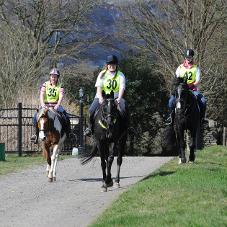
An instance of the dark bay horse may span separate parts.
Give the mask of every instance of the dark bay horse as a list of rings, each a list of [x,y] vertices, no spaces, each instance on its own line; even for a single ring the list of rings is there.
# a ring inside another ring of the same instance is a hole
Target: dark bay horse
[[[56,181],[56,168],[59,154],[63,145],[64,141],[66,138],[66,132],[63,126],[63,120],[61,116],[57,111],[52,108],[44,108],[39,111],[38,116],[39,138],[41,139],[44,158],[45,156],[47,160],[47,174],[49,181],[49,182]]]
[[[94,127],[93,131],[94,143],[92,150],[88,157],[83,158],[81,162],[82,164],[86,164],[89,161],[99,152],[101,160],[101,164],[103,176],[103,185],[104,191],[107,191],[107,187],[113,186],[113,182],[111,174],[111,169],[112,163],[114,159],[114,155],[117,155],[117,174],[115,180],[116,186],[120,188],[120,169],[122,162],[122,158],[125,149],[127,137],[127,126],[124,121],[121,115],[116,102],[113,97],[109,97],[107,96],[104,101],[104,102],[100,107],[95,116]]]
[[[174,80],[175,86],[175,90],[176,104],[175,108],[174,127],[175,132],[176,136],[177,144],[179,155],[179,164],[182,163],[186,163],[185,148],[186,143],[184,139],[185,137],[185,132],[189,130],[190,137],[189,150],[190,148],[189,161],[190,162],[194,162],[195,158],[195,151],[196,147],[197,133],[200,128],[200,113],[198,104],[195,96],[189,88],[186,82],[181,78],[176,78],[175,82]]]

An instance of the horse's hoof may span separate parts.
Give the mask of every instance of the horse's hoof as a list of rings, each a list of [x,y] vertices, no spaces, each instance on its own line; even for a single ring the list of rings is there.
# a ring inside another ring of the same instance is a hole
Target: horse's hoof
[[[189,155],[189,162],[194,163],[195,159],[195,156],[190,157]]]
[[[194,164],[194,160],[192,161],[193,160],[189,160],[188,163],[190,164]]]
[[[53,181],[56,181],[56,177],[53,177]]]
[[[102,191],[101,189],[101,192],[107,192],[107,187],[105,183],[101,186]]]
[[[112,187],[113,185],[113,181],[111,179],[111,182],[107,183],[106,186],[108,187]]]
[[[48,178],[48,182],[53,182],[53,178]]]
[[[179,158],[178,164],[181,164],[186,163],[186,159],[183,159]]]
[[[120,188],[120,183],[116,182],[115,182],[114,186],[116,187],[114,188]]]
[[[100,191],[103,192],[107,192],[107,188],[104,188]]]

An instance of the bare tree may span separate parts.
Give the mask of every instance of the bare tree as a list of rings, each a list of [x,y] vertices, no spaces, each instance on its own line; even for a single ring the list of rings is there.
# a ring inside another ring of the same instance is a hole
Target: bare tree
[[[6,25],[0,24],[0,37],[1,35],[0,46],[0,84],[1,89],[0,92],[0,104],[6,105],[10,103],[13,99],[16,99],[17,95],[20,90],[25,90],[26,87],[30,87],[39,77],[36,76],[40,74],[40,67],[38,67],[41,63],[43,57],[41,52],[37,53],[36,58],[31,57],[34,47],[35,39],[30,36],[30,31],[22,26],[12,26],[5,24]]]
[[[44,51],[46,56],[48,55],[56,61],[63,57],[67,56],[67,58],[77,58],[78,54],[96,42],[93,35],[88,36],[91,24],[89,20],[89,12],[101,1],[83,0],[33,0],[29,1],[25,0],[20,0],[16,1],[10,0],[1,0],[1,21],[12,24],[21,24],[30,30],[35,40],[36,47],[33,53],[35,57],[40,51]],[[39,47],[45,45],[45,50]]]
[[[0,61],[0,83],[2,90],[0,96],[0,103],[8,103],[16,97],[17,90],[26,87],[30,87],[33,82],[38,80],[44,73],[42,72],[47,72],[51,66],[63,61],[73,62],[78,61],[78,55],[91,46],[97,43],[100,39],[95,32],[91,33],[91,22],[89,16],[90,11],[101,1],[83,0],[20,0],[16,1],[12,0],[0,0],[0,17],[1,39],[0,44],[1,48]]]
[[[171,77],[175,74],[176,67],[181,63],[183,53],[186,48],[193,48],[196,53],[196,63],[202,68],[202,79],[201,88],[208,99],[210,106],[214,105],[217,108],[215,101],[217,98],[221,98],[224,87],[223,79],[226,72],[224,69],[225,60],[223,55],[226,54],[226,43],[224,47],[224,34],[226,31],[227,7],[227,0],[221,0],[214,1],[210,0],[203,0],[199,1],[191,0],[167,0],[153,0],[151,1],[137,1],[133,4],[121,7],[125,17],[124,23],[119,22],[123,28],[120,33],[121,37],[129,42],[133,49],[138,51],[143,54],[146,58],[149,57],[155,61],[155,65],[154,69],[160,72],[166,80],[167,84],[171,81]]]

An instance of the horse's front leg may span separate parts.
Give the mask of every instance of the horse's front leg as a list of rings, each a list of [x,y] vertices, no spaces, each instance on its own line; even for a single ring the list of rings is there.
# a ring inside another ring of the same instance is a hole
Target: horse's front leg
[[[50,165],[48,164],[47,163],[46,172],[47,178],[50,170]]]
[[[122,162],[122,156],[119,148],[118,152],[117,161],[117,172],[115,180],[115,183],[117,187],[120,187],[120,169]]]
[[[103,177],[103,183],[102,187],[105,187],[106,175],[106,162],[105,158],[103,154],[101,154],[101,165]]]
[[[180,129],[178,129],[176,133],[177,139],[177,143],[179,155],[179,162],[178,162],[179,164],[184,163],[186,163],[185,149],[184,136],[184,131],[181,127]]]
[[[51,165],[51,161],[50,152],[48,145],[43,141],[42,140],[42,145],[43,155],[46,159],[47,160],[46,175],[48,176],[50,169]]]
[[[189,148],[190,146],[190,148],[189,162],[194,162],[195,160],[195,155],[194,151],[195,153],[196,143],[196,138],[197,134],[196,136],[196,131],[192,131],[194,132],[191,132],[190,144]]]
[[[109,187],[113,186],[113,182],[111,174],[111,169],[114,158],[114,143],[111,143],[109,146],[109,155],[107,161],[107,175],[105,183],[106,183],[107,187]]]
[[[49,180],[49,182],[56,181],[56,169],[58,157],[59,150],[59,146],[56,144],[57,145],[53,145],[53,152],[51,158],[51,165],[48,176]]]
[[[120,170],[122,162],[122,158],[125,148],[127,137],[128,136],[123,136],[123,137],[119,142],[119,144],[116,144],[114,147],[115,152],[117,148],[117,172],[115,181],[116,187],[120,187]]]

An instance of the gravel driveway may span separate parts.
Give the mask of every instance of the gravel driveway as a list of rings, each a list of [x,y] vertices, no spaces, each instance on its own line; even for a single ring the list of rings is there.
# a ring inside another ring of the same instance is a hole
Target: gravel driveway
[[[157,169],[163,164],[171,159],[171,157],[124,157],[121,170],[121,188],[111,188],[106,192],[101,192],[102,175],[99,158],[94,158],[91,163],[85,166],[81,166],[79,160],[76,158],[69,159],[58,162],[57,173],[57,181],[53,183],[48,183],[45,171],[46,165],[37,166],[19,173],[15,173],[0,177],[0,227],[47,227],[51,226],[60,227],[81,227],[86,226],[90,223],[108,207],[122,192],[126,190],[132,185],[148,175],[153,171]],[[114,177],[116,173],[116,158],[113,164],[112,173]]]

